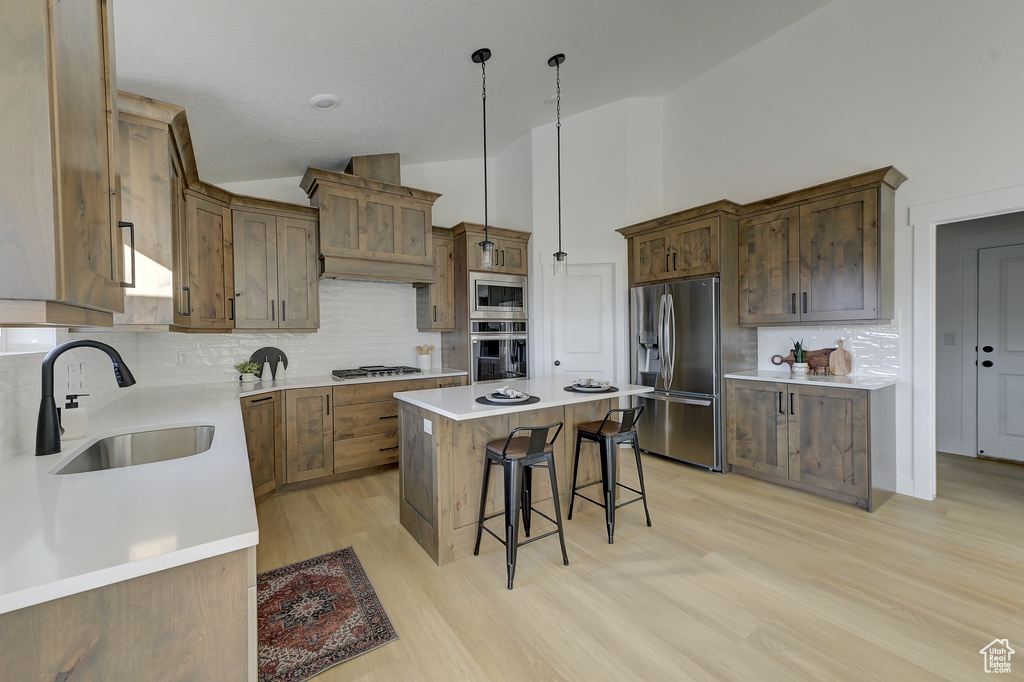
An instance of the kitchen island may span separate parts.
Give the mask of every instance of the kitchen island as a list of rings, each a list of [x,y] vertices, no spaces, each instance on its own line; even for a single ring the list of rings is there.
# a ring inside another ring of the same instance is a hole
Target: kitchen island
[[[560,499],[564,511],[568,509],[576,424],[602,419],[608,410],[618,407],[619,398],[653,391],[650,387],[621,383],[614,392],[571,392],[564,389],[571,381],[564,379],[545,378],[510,381],[508,385],[540,400],[532,403],[491,405],[476,400],[503,385],[495,383],[396,393],[399,404],[400,460],[400,522],[439,566],[473,553],[487,442],[506,437],[513,428],[563,422],[563,430],[555,444],[555,460]],[[551,491],[548,481],[539,476],[534,480],[534,504],[549,514]],[[492,476],[487,505],[487,515],[502,510],[501,476]],[[582,459],[579,472],[580,484],[599,480],[600,471],[596,456]]]

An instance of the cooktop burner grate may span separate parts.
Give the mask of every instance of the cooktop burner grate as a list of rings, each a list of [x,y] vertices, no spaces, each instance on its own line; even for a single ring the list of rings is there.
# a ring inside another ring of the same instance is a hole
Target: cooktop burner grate
[[[372,366],[361,366],[357,368],[335,370],[331,371],[333,376],[340,379],[367,377],[397,376],[399,375],[421,373],[421,369],[410,366],[389,366],[376,365]]]

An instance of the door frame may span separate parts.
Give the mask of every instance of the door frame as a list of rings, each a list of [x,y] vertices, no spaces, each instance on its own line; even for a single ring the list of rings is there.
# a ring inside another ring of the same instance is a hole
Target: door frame
[[[912,393],[912,491],[902,491],[924,499],[934,499],[936,494],[936,404],[934,393],[936,382],[936,285],[937,226],[942,224],[1009,213],[1024,211],[1024,184],[1012,187],[910,207],[909,219],[913,240],[913,291],[911,387]]]

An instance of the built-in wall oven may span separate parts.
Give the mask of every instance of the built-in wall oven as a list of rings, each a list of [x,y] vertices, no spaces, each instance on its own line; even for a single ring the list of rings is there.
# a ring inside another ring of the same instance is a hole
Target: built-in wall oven
[[[525,276],[494,273],[470,272],[470,319],[527,320],[527,280]]]
[[[503,381],[514,379],[529,378],[527,321],[507,321],[471,321],[472,371],[472,382]]]

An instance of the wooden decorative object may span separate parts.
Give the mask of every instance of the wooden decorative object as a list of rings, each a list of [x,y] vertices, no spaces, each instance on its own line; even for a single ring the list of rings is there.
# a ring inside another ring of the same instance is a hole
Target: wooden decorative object
[[[830,366],[830,356],[836,348],[827,348],[810,351],[805,351],[805,360],[809,366],[813,373],[817,374],[821,370],[828,370]],[[788,364],[791,370],[795,360],[792,349],[787,356],[776,355],[772,356],[771,361],[774,365]]]
[[[838,348],[829,357],[829,369],[831,374],[841,376],[850,374],[852,366],[852,361],[851,354],[843,346],[844,342],[840,339],[838,342]]]

